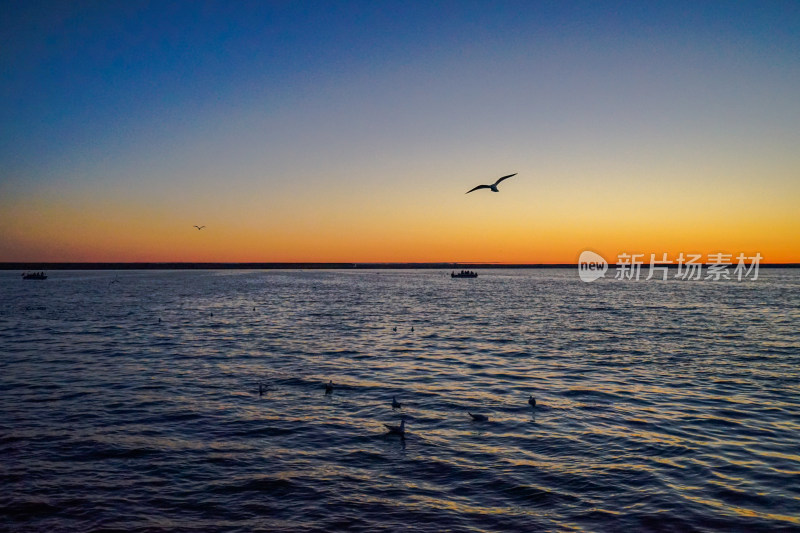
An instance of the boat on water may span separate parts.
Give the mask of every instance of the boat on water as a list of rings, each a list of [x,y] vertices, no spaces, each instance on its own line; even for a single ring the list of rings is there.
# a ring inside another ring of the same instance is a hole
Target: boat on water
[[[22,280],[47,280],[47,275],[43,272],[26,272],[22,274]]]
[[[478,274],[473,271],[463,270],[458,273],[454,272],[455,271],[451,272],[451,278],[477,278]]]

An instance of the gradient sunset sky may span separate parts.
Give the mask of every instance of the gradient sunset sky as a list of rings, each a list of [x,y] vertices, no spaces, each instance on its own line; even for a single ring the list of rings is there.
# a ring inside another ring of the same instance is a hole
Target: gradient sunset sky
[[[5,1],[0,21],[0,261],[439,262],[571,263],[587,248],[612,259],[619,253],[761,253],[764,262],[800,262],[800,1],[640,2],[413,2],[45,2]],[[497,192],[466,190],[516,172]]]

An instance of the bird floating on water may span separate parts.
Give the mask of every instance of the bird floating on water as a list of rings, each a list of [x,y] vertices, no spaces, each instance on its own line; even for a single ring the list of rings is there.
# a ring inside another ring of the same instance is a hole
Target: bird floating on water
[[[503,180],[507,179],[516,175],[516,173],[510,175],[504,176],[498,179],[494,184],[488,185],[479,185],[468,191],[464,194],[467,194],[476,190],[485,188],[489,189],[493,192],[499,192],[497,187]]]
[[[405,431],[405,421],[404,418],[399,426],[384,424],[384,426],[388,429],[388,433],[400,435],[402,437],[404,437]]]
[[[334,383],[333,385],[332,380],[330,380],[328,384],[325,385],[325,394],[330,394],[332,393],[334,388]]]
[[[395,396],[393,396],[392,404],[392,408],[395,409],[400,408],[402,407],[402,403],[398,402],[397,401]]]
[[[196,228],[199,230],[201,230],[205,228],[206,227],[205,225],[199,226],[197,225],[192,226]]]
[[[267,392],[268,388],[269,387],[261,383],[259,383],[259,394],[262,398],[265,392]]]
[[[480,414],[473,414],[469,412],[467,413],[472,417],[473,421],[484,422],[489,420],[488,416]]]
[[[529,397],[528,403],[533,407],[537,406],[536,405],[536,401],[535,398],[531,395]]]

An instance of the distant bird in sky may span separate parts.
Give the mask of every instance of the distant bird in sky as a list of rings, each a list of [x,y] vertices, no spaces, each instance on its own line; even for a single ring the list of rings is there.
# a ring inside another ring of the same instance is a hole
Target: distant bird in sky
[[[480,414],[473,414],[469,412],[467,413],[472,417],[473,421],[484,422],[489,420],[488,416]]]
[[[198,228],[196,229],[201,230],[206,227],[205,225],[199,226],[195,225],[192,227]]]
[[[503,180],[507,179],[516,175],[516,173],[510,175],[504,176],[498,179],[494,184],[490,185],[479,185],[468,191],[464,194],[467,194],[476,190],[485,188],[489,189],[493,192],[499,192],[497,187]]]

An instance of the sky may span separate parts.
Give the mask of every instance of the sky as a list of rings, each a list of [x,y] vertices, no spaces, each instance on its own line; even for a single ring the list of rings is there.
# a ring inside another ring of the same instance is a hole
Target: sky
[[[621,253],[761,254],[764,262],[800,262],[800,2],[674,1],[658,2],[482,1],[79,2],[10,1],[0,11],[0,262],[445,262],[572,263],[588,248],[611,260]],[[516,172],[497,192],[467,190]]]

